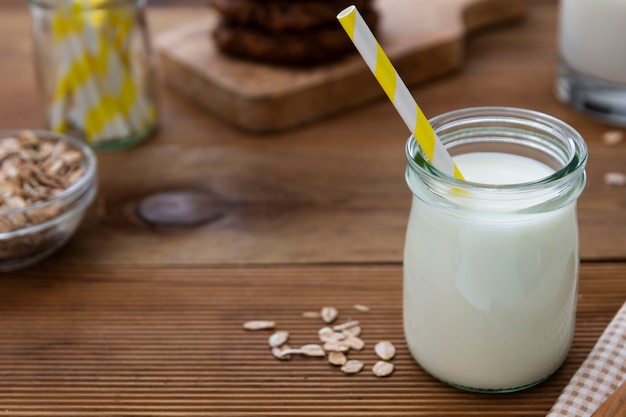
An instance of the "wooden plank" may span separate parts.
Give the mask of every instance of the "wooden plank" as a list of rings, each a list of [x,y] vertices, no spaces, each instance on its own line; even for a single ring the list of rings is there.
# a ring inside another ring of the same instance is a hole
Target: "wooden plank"
[[[425,374],[413,360],[404,341],[402,326],[402,275],[400,266],[378,266],[175,269],[39,268],[0,277],[0,389],[4,416],[200,416],[375,416],[545,416],[566,383],[580,365],[626,297],[625,264],[588,264],[582,265],[577,327],[573,346],[565,364],[549,380],[529,390],[513,394],[493,395],[472,394],[451,388]],[[388,379],[377,379],[368,371],[348,377],[319,358],[297,358],[285,363],[272,357],[267,346],[268,331],[245,332],[241,324],[250,319],[276,319],[279,328],[290,331],[293,345],[315,341],[322,321],[302,318],[303,311],[316,310],[327,304],[338,307],[341,319],[351,317],[360,320],[367,348],[353,356],[365,361],[369,369],[374,362],[373,346],[378,340],[389,339],[397,346],[396,372]],[[372,311],[361,314],[352,308],[355,303],[367,304]]]
[[[311,68],[285,68],[229,58],[220,52],[210,37],[220,17],[216,12],[208,16],[161,34],[156,40],[165,78],[179,92],[237,126],[256,132],[273,131],[301,125],[385,95],[357,54],[332,64]],[[434,2],[427,0],[385,0],[375,4],[381,15],[378,39],[406,83],[410,84],[431,79],[454,70],[461,65],[463,42],[468,32],[520,17],[525,13],[526,0],[441,0]]]
[[[626,383],[623,383],[592,415],[592,417],[610,417],[622,415],[626,414]]]

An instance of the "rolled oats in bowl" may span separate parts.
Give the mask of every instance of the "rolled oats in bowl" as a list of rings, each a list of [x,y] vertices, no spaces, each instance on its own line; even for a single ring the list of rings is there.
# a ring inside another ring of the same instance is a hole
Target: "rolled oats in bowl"
[[[97,192],[96,177],[96,157],[88,146],[73,138],[46,131],[26,130],[0,131],[0,271],[8,271],[28,267],[48,256],[61,247],[72,235],[83,218],[86,208],[93,200]]]

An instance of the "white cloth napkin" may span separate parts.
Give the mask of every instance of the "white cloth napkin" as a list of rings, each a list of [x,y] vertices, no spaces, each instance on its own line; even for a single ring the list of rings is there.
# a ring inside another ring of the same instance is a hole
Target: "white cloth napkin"
[[[591,352],[566,386],[547,417],[590,417],[599,407],[626,379],[626,302],[618,312],[603,333]]]

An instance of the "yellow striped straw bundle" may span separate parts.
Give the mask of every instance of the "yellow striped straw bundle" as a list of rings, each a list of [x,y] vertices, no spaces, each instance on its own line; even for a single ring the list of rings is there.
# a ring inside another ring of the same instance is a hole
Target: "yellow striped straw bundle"
[[[59,52],[49,117],[51,129],[60,133],[73,129],[83,133],[87,141],[93,144],[122,140],[146,134],[156,123],[156,111],[154,103],[145,93],[144,76],[135,68],[131,42],[136,23],[134,2],[118,2],[113,8],[111,0],[62,0],[51,19],[50,24],[53,40]]]
[[[451,157],[437,136],[429,122],[413,98],[405,83],[401,79],[385,53],[355,6],[349,6],[338,14],[337,18],[352,41],[365,62],[380,84],[405,123],[412,133],[431,164],[440,170],[459,179],[464,178]]]

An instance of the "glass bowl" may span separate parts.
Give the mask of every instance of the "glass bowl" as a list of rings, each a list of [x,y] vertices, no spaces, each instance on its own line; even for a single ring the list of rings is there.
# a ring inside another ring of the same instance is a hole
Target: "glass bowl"
[[[97,160],[92,150],[83,142],[68,136],[41,130],[0,130],[0,271],[10,271],[29,267],[49,256],[65,244],[83,219],[86,209],[93,200],[97,192]]]

